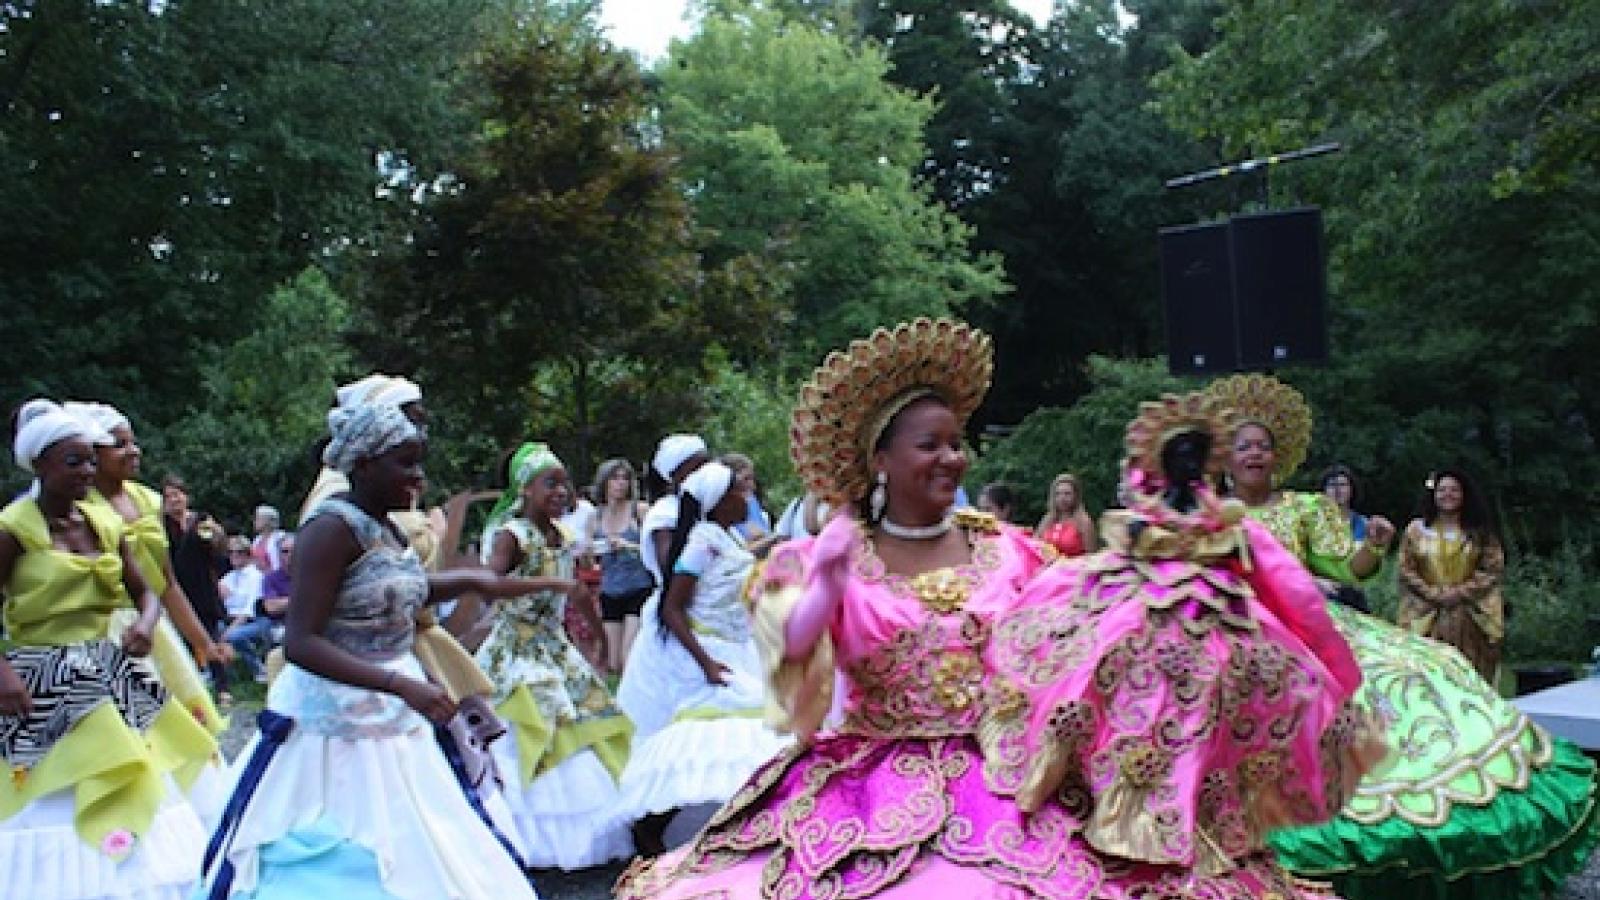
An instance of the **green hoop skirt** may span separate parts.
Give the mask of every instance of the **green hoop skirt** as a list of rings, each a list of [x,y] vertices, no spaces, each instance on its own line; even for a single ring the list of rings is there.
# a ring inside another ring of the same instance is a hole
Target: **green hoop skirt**
[[[1392,751],[1388,758],[1364,778],[1338,818],[1321,826],[1289,829],[1273,834],[1271,843],[1284,867],[1305,876],[1333,881],[1340,895],[1355,900],[1456,900],[1516,900],[1539,897],[1559,887],[1568,875],[1581,869],[1600,836],[1595,763],[1568,742],[1552,738],[1493,690],[1453,648],[1409,633],[1380,620],[1334,604],[1329,613],[1350,644],[1365,676],[1359,697],[1386,722]]]

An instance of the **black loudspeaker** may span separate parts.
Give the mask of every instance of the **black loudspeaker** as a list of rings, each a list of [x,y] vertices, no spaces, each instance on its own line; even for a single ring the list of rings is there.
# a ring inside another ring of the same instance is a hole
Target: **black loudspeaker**
[[[1328,353],[1324,264],[1320,210],[1307,208],[1235,217],[1229,222],[1232,236],[1235,307],[1238,321],[1240,369],[1268,369],[1291,363],[1327,361]]]
[[[1169,367],[1174,374],[1212,374],[1239,370],[1270,369],[1291,363],[1325,361],[1328,355],[1325,284],[1320,211],[1314,207],[1233,217],[1228,222],[1162,229],[1160,233],[1163,293],[1167,328]]]
[[[1233,267],[1228,226],[1222,223],[1161,229],[1160,251],[1169,366],[1173,374],[1204,374],[1233,371],[1237,367],[1239,352],[1233,293]]]

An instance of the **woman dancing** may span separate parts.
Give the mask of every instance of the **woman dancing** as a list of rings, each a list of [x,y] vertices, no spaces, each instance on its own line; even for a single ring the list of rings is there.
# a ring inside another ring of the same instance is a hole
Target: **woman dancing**
[[[967,468],[961,428],[987,389],[993,363],[989,338],[959,322],[918,320],[855,342],[829,358],[802,389],[793,417],[791,454],[807,486],[845,512],[814,539],[780,544],[759,579],[756,630],[777,644],[768,665],[799,742],[758,771],[690,846],[624,873],[619,897],[954,898],[1302,897],[1307,892],[1260,854],[1242,858],[1230,871],[1214,873],[1105,855],[1082,837],[1090,802],[1081,790],[1057,789],[1025,811],[1012,775],[1025,760],[1010,754],[1031,736],[1011,723],[1031,721],[1031,694],[996,669],[995,655],[1037,646],[1051,635],[1037,634],[1031,645],[997,643],[996,620],[1016,607],[1019,591],[1043,565],[1032,536],[977,513],[951,514],[958,485]],[[844,721],[836,732],[815,733],[828,705],[835,664],[844,672]],[[1045,747],[1072,737],[1069,721],[1045,723],[1061,733],[1032,734]]]
[[[102,403],[67,404],[63,408],[90,419],[109,434],[112,442],[98,447],[95,483],[87,500],[115,513],[124,524],[126,538],[148,587],[161,601],[167,616],[158,623],[150,656],[154,673],[173,697],[210,733],[219,737],[228,724],[217,709],[196,664],[230,663],[234,655],[228,643],[215,641],[200,620],[173,572],[166,529],[162,520],[162,498],[154,490],[136,481],[142,465],[142,452],[127,417],[113,407]],[[214,744],[207,754],[205,747],[194,747],[194,757],[179,773],[179,783],[190,786],[217,756]],[[118,611],[112,618],[109,638],[114,641],[138,618],[132,608]],[[209,813],[220,812],[220,803],[209,800],[196,801]],[[180,630],[194,654],[190,655],[177,634]]]
[[[211,737],[137,660],[149,653],[162,606],[142,577],[119,517],[86,499],[95,475],[95,443],[110,442],[103,430],[49,401],[34,400],[19,410],[13,450],[17,464],[37,476],[33,492],[0,510],[0,573],[8,647],[0,661],[0,755],[9,771],[0,781],[0,864],[8,889],[35,900],[79,900],[102,897],[171,900],[186,897],[194,881],[194,848],[204,841],[204,826],[171,776],[195,757],[195,748],[215,748]],[[107,638],[111,616],[131,599],[139,614],[115,642]]]
[[[671,636],[661,658],[659,696],[670,699],[669,725],[635,745],[621,782],[620,817],[623,822],[650,821],[652,826],[634,831],[641,854],[662,852],[662,830],[673,812],[690,806],[725,803],[755,770],[789,742],[764,724],[764,671],[740,592],[756,559],[735,530],[748,516],[746,494],[730,467],[713,462],[697,470],[684,481],[678,521],[664,566],[672,574],[661,607],[662,626]]]
[[[1382,719],[1394,753],[1359,784],[1338,818],[1323,825],[1282,830],[1271,840],[1285,866],[1301,874],[1331,878],[1341,893],[1353,898],[1447,898],[1469,891],[1473,898],[1529,898],[1557,888],[1566,875],[1581,867],[1596,839],[1595,765],[1570,744],[1554,739],[1498,694],[1457,651],[1336,603],[1327,612],[1352,648],[1364,678],[1358,701]],[[1347,522],[1326,495],[1280,489],[1305,459],[1312,427],[1310,408],[1299,392],[1269,376],[1241,375],[1214,382],[1206,391],[1234,413],[1229,471],[1235,497],[1314,575],[1348,584],[1376,573],[1395,530],[1387,520],[1373,515],[1364,542],[1353,542]]]
[[[411,650],[418,607],[469,590],[491,598],[519,595],[532,587],[528,581],[470,569],[429,576],[388,515],[407,508],[423,484],[424,432],[395,404],[370,404],[339,408],[328,415],[332,437],[322,458],[349,479],[350,490],[321,502],[299,535],[285,644],[287,664],[270,688],[259,734],[235,765],[234,796],[203,860],[211,898],[240,895],[252,898],[493,898],[535,896],[503,837],[492,832],[458,762],[443,753],[436,732],[456,708],[444,688],[430,681]]]
[[[569,595],[587,589],[574,580],[572,537],[558,521],[567,507],[569,487],[565,466],[543,443],[529,442],[518,448],[508,460],[508,485],[485,525],[482,541],[484,561],[491,571],[524,575],[531,590],[495,606],[493,625],[475,657],[495,687],[498,714],[509,726],[514,740],[499,740],[492,747],[499,769],[512,781],[503,792],[518,824],[531,866],[577,869],[630,855],[633,846],[626,829],[616,822],[617,781],[627,763],[632,730],[594,669],[569,639],[562,622]]]

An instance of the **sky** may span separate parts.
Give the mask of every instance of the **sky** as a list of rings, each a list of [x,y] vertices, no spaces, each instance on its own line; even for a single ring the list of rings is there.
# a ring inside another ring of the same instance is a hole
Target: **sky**
[[[610,37],[616,44],[639,53],[647,63],[664,55],[668,43],[672,38],[689,36],[690,24],[683,19],[686,0],[603,0],[601,18],[603,24],[609,28]],[[1012,5],[1041,23],[1048,19],[1053,0],[1012,0]]]

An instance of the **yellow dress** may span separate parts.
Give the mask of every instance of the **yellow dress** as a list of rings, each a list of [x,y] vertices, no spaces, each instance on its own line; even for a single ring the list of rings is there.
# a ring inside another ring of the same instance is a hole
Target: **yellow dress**
[[[6,879],[27,878],[29,898],[96,896],[145,888],[176,889],[193,880],[191,855],[205,833],[191,806],[167,784],[169,777],[215,753],[216,743],[153,678],[105,636],[112,613],[129,602],[122,584],[122,521],[97,504],[78,504],[98,540],[100,552],[92,557],[55,549],[37,502],[24,498],[0,511],[0,529],[13,536],[23,548],[5,584],[4,624],[11,643],[4,655],[30,689],[33,707],[27,716],[0,717],[0,752],[10,777],[0,778],[0,868]]]
[[[1496,684],[1505,628],[1501,583],[1504,569],[1504,555],[1498,541],[1478,542],[1460,530],[1444,531],[1414,520],[1407,529],[1402,540],[1399,567],[1400,603],[1397,618],[1399,626],[1414,633],[1455,646],[1487,682]]]
[[[203,727],[215,737],[227,730],[228,721],[218,710],[189,649],[168,616],[162,615],[154,635],[150,657],[135,663],[149,669],[180,705]],[[141,573],[151,592],[159,598],[167,588],[165,562],[168,558],[169,544],[162,520],[160,496],[153,490],[141,484],[128,482],[125,489],[139,512],[139,519],[131,523],[123,520],[124,534]],[[138,617],[130,602],[113,613],[108,625],[107,638],[116,643]],[[91,489],[88,501],[121,520],[121,515],[98,490]],[[186,784],[192,780],[196,772],[184,772],[179,779]]]

